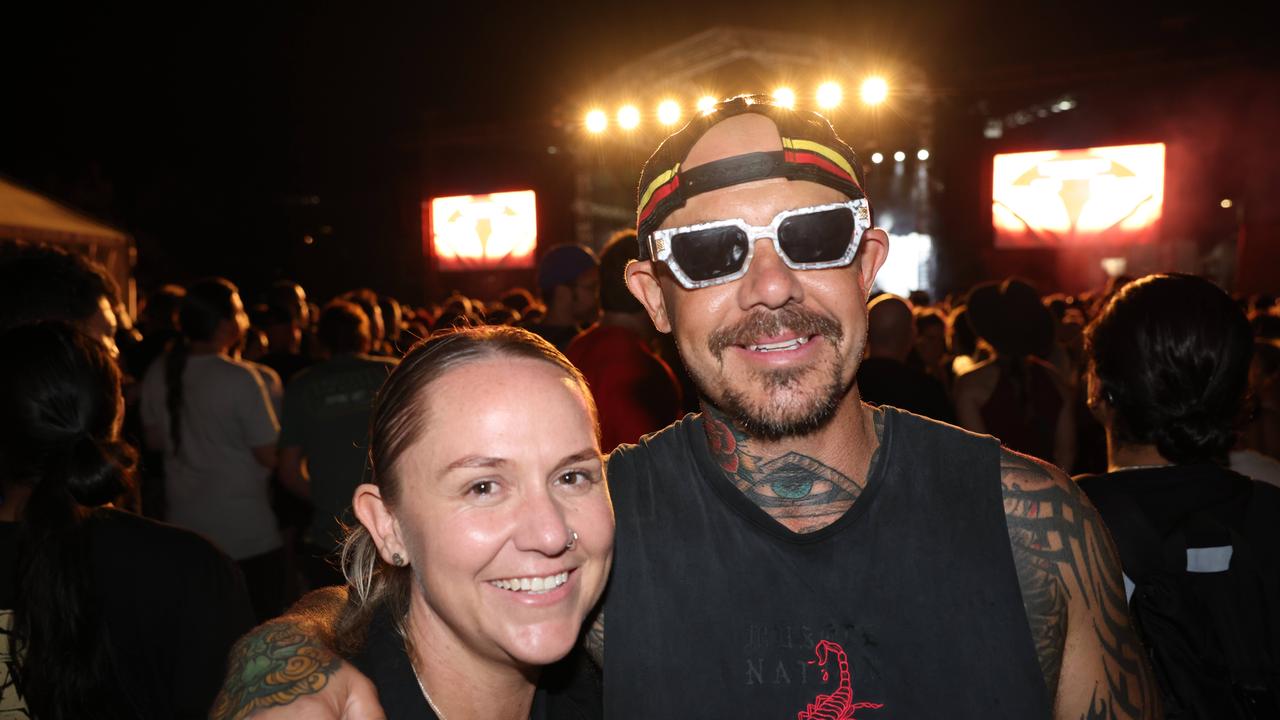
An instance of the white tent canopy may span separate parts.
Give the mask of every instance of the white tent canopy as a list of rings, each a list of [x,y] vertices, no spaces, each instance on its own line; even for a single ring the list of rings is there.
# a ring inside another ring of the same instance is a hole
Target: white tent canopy
[[[126,305],[133,311],[134,292],[132,280],[134,246],[130,235],[106,225],[40,194],[0,177],[0,239],[14,239],[63,247],[69,251],[83,254],[103,265],[119,285]]]

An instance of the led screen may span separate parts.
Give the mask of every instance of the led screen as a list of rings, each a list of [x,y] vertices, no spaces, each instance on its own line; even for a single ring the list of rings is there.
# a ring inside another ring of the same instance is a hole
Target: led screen
[[[534,267],[537,238],[536,203],[534,190],[473,195],[437,197],[423,203],[424,240],[435,258],[439,270],[445,272],[502,269],[525,269]]]
[[[993,220],[996,247],[1018,248],[1096,244],[1141,244],[1154,241],[1163,206],[1165,147],[1164,143],[1031,152],[995,155],[993,189]]]

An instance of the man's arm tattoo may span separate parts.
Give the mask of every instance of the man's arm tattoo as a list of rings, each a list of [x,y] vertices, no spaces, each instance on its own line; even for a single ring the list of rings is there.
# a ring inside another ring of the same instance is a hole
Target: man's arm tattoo
[[[260,709],[286,705],[301,697],[318,692],[326,686],[330,678],[342,662],[317,639],[310,636],[298,625],[286,620],[278,620],[257,628],[239,640],[232,649],[228,676],[210,714],[211,720],[239,720]]]
[[[601,609],[597,614],[584,637],[584,645],[588,655],[600,670],[604,670],[604,613]]]
[[[860,494],[865,483],[849,477],[813,457],[796,452],[791,452],[769,459],[748,452],[749,438],[713,408],[704,406],[704,422],[713,458],[739,490],[750,500],[778,521],[796,532],[811,532],[831,524],[848,510]],[[883,421],[881,412],[875,412],[874,419],[877,441],[881,437]]]
[[[1118,558],[1102,519],[1075,484],[1064,476],[1057,479],[1050,470],[1027,458],[1006,452],[1002,456],[1002,484],[1005,513],[1019,582],[1040,665],[1052,700],[1057,693],[1067,632],[1070,602],[1078,597],[1088,611],[1087,619],[1103,652],[1101,667],[1105,678],[1093,690],[1087,717],[1114,718],[1144,718],[1160,703],[1145,651],[1131,625]]]
[[[230,662],[227,677],[210,714],[211,720],[239,720],[260,709],[287,705],[299,698],[319,692],[328,684],[331,677],[342,665],[342,660],[329,649],[334,623],[347,598],[346,588],[333,587],[314,591],[304,596],[283,616],[256,628],[237,641],[229,655]]]

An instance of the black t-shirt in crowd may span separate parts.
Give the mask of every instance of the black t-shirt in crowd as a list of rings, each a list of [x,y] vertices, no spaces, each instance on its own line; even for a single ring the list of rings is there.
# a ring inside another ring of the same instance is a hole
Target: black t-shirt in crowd
[[[782,526],[735,487],[711,457],[701,417],[692,416],[611,456],[607,472],[618,521],[613,572],[606,600],[605,711],[608,718],[1049,718],[1051,707],[1024,609],[1003,511],[998,441],[884,407],[882,442],[859,498],[844,516],[820,531],[799,535]],[[797,455],[797,467],[814,461]]]
[[[857,374],[857,382],[861,399],[871,404],[891,406],[943,422],[954,424],[954,413],[945,388],[939,380],[918,369],[893,359],[868,357],[862,361]]]
[[[376,613],[370,624],[363,649],[349,661],[373,682],[387,720],[440,720],[428,704],[416,677],[402,638],[396,629],[388,612]],[[597,720],[601,717],[599,680],[597,672],[579,649],[575,649],[566,659],[543,671],[531,710],[530,720]]]
[[[115,675],[133,702],[136,718],[205,718],[225,676],[227,655],[234,641],[253,626],[253,616],[242,577],[235,563],[206,539],[194,533],[114,509],[98,509],[90,519],[90,548],[95,593],[106,627]],[[0,609],[13,609],[17,594],[17,542],[20,524],[0,521]]]

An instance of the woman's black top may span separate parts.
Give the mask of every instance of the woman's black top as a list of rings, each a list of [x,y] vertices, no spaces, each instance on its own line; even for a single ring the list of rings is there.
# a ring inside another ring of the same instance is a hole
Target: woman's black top
[[[403,640],[386,611],[375,615],[370,625],[364,648],[349,661],[374,683],[387,720],[439,720],[428,704],[418,683]],[[598,673],[579,648],[566,658],[543,671],[530,714],[531,720],[595,720],[603,716]]]

